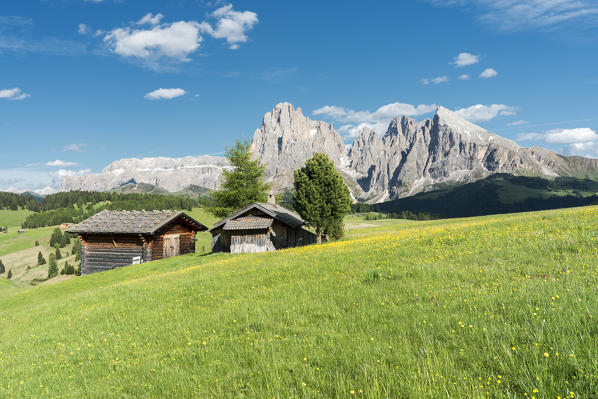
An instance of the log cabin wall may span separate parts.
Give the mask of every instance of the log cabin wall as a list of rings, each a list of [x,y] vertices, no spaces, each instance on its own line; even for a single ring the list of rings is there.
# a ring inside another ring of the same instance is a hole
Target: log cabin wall
[[[195,252],[195,244],[196,232],[190,228],[181,224],[176,224],[169,226],[164,230],[157,232],[152,242],[152,260],[164,259],[164,236],[169,235],[180,235],[180,253],[181,255]]]
[[[82,249],[81,274],[88,274],[109,270],[119,267],[131,265],[135,257],[141,257],[141,262],[145,262],[144,245],[141,237],[137,235],[114,235],[107,234],[103,235],[81,235]]]
[[[276,250],[276,249],[271,239],[269,230],[241,230],[239,231],[227,232],[227,235],[230,234],[230,253],[250,253],[272,251]]]

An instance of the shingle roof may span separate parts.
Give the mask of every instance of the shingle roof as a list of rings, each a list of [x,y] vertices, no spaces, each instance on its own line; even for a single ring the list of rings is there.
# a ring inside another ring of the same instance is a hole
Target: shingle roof
[[[207,230],[207,227],[180,211],[112,211],[104,210],[67,230],[67,232],[74,233],[110,233],[133,234],[152,234],[170,222],[180,217],[188,224],[192,226],[198,231],[203,230]]]
[[[295,229],[305,225],[305,221],[296,213],[278,205],[267,203],[254,203],[232,214],[226,218],[221,220],[214,225],[210,230],[211,231],[223,225],[227,224],[228,221],[238,218],[247,212],[255,208],[260,210],[269,216]]]
[[[258,230],[267,229],[271,226],[273,222],[273,218],[247,216],[249,217],[241,217],[227,221],[224,226],[223,229],[228,231],[233,230]]]

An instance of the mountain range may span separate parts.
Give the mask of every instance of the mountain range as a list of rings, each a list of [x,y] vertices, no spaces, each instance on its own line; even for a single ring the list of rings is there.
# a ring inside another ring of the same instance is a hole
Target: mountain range
[[[288,103],[280,103],[263,117],[261,126],[253,133],[252,152],[266,166],[266,178],[274,184],[275,191],[284,192],[292,187],[293,171],[301,167],[316,151],[326,153],[344,177],[355,199],[374,203],[402,198],[443,187],[477,181],[498,173],[522,176],[552,178],[565,176],[598,179],[598,159],[562,155],[540,147],[523,148],[514,142],[492,133],[468,121],[444,107],[439,107],[434,117],[420,122],[405,116],[398,116],[392,120],[383,136],[365,127],[350,147],[346,146],[341,136],[330,123],[312,120],[304,115],[301,110]],[[62,190],[81,190],[106,191],[128,183],[147,183],[174,193],[192,185],[213,189],[219,187],[222,171],[229,167],[226,158],[210,156],[201,157],[124,159],[113,162],[98,174],[62,178]]]

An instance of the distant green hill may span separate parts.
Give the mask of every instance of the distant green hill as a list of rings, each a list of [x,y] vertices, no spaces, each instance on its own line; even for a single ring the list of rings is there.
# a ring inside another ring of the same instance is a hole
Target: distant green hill
[[[504,174],[496,174],[482,180],[467,184],[443,188],[409,197],[377,204],[372,207],[376,211],[398,213],[405,211],[416,213],[427,213],[441,217],[462,217],[561,208],[598,204],[598,181],[569,177],[559,177],[553,180],[549,180],[536,177],[527,177]]]

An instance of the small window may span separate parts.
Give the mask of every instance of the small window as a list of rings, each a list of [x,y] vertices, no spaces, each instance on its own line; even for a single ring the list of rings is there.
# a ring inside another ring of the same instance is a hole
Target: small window
[[[132,263],[133,265],[138,264],[142,263],[141,262],[141,256],[136,256],[132,258]]]

